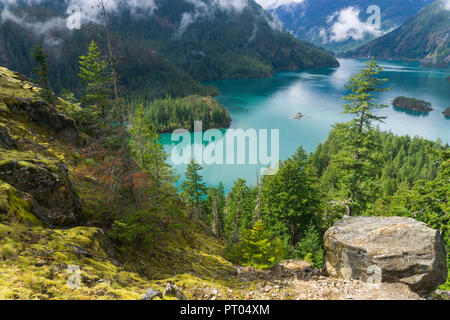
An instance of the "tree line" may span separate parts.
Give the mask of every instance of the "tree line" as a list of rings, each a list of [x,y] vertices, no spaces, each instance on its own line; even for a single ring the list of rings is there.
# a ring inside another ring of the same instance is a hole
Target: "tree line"
[[[222,186],[208,187],[202,182],[201,167],[193,162],[188,166],[186,180],[182,186],[183,194],[190,202],[191,208],[211,229],[215,235],[228,243],[227,254],[231,261],[244,265],[267,268],[286,258],[305,259],[318,268],[322,267],[324,250],[322,240],[324,232],[343,216],[373,215],[378,216],[407,216],[422,221],[441,232],[450,250],[449,234],[450,220],[449,200],[450,188],[450,148],[439,141],[433,142],[418,137],[400,136],[378,130],[376,123],[384,120],[375,112],[385,106],[376,103],[376,93],[387,89],[383,84],[387,81],[376,77],[383,69],[372,59],[362,71],[351,79],[347,87],[351,93],[345,97],[344,112],[354,116],[352,121],[335,125],[325,143],[319,145],[314,153],[308,154],[300,147],[294,155],[280,164],[278,173],[273,176],[264,176],[255,187],[250,187],[245,180],[239,179],[227,195]]]

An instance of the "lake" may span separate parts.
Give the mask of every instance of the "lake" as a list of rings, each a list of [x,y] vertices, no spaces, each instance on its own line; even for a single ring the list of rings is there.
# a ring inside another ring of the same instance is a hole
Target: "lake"
[[[342,114],[343,96],[347,94],[345,87],[351,76],[359,72],[365,65],[364,60],[348,59],[340,59],[341,66],[337,68],[320,69],[297,72],[281,72],[269,78],[255,79],[230,79],[207,82],[218,87],[221,93],[217,98],[222,105],[228,109],[233,120],[231,125],[231,129],[279,129],[279,146],[280,160],[288,159],[300,145],[308,152],[313,152],[319,143],[324,141],[335,123],[349,120],[350,116]],[[417,62],[381,61],[381,66],[386,70],[379,76],[390,80],[386,86],[393,90],[379,94],[379,102],[389,105],[396,96],[413,97],[431,102],[434,111],[427,114],[419,114],[391,108],[382,109],[379,114],[388,118],[378,126],[382,129],[400,135],[420,136],[432,140],[440,139],[444,143],[450,143],[450,119],[446,119],[442,113],[450,104],[450,84],[446,79],[450,74],[450,69],[438,69],[422,67]],[[255,185],[261,166],[257,165],[236,165],[203,165],[204,169],[201,173],[208,184],[216,186],[221,181],[228,191],[238,178],[245,178],[250,185]],[[170,141],[171,135],[166,134],[161,137],[163,144],[169,155],[175,144]],[[175,165],[176,172],[182,175],[186,169],[186,165]],[[304,117],[300,120],[292,119],[299,111]]]

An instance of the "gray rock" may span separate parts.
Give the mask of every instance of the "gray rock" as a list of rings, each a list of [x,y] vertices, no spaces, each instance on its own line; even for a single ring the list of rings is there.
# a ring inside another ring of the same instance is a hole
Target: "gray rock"
[[[312,266],[309,262],[301,260],[296,260],[290,259],[292,260],[285,260],[278,263],[273,267],[271,271],[274,276],[289,277],[299,273],[303,274],[306,273],[310,273],[314,270]]]
[[[175,296],[177,300],[187,300],[187,297],[179,290],[177,290]]]
[[[398,282],[406,284],[413,290],[422,294],[432,292],[441,284],[445,283],[447,278],[447,254],[445,246],[439,232],[411,218],[395,217],[346,217],[338,222],[324,234],[324,244],[326,252],[324,271],[330,276],[348,279],[358,279],[369,283],[392,282]]]
[[[163,299],[163,295],[162,294],[159,290],[149,289],[144,295],[142,298],[142,300],[152,300],[158,297],[161,299]]]
[[[165,297],[167,296],[172,297],[176,297],[177,300],[187,300],[186,296],[178,289],[178,287],[171,282],[169,281],[166,286],[163,295]]]

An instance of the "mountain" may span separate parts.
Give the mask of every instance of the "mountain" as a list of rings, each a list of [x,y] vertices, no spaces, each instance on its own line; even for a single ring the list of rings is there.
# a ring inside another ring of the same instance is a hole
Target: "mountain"
[[[359,1],[349,0],[299,0],[290,2],[279,0],[269,4],[265,7],[295,36],[299,39],[309,41],[317,45],[336,52],[341,52],[354,49],[386,33],[399,26],[413,16],[421,9],[434,0],[363,0]],[[367,10],[374,5],[380,8],[381,21],[380,28],[372,23],[376,20],[368,20],[375,12]]]
[[[305,68],[338,66],[338,62],[329,54],[311,45],[297,40],[279,25],[271,16],[252,0],[236,0],[231,2],[219,0],[158,0],[139,3],[135,1],[117,1],[108,2],[108,16],[116,55],[119,59],[118,64],[122,85],[136,94],[157,97],[164,96],[168,93],[175,96],[184,96],[190,94],[215,94],[214,90],[201,85],[199,81],[236,77],[263,77],[282,70],[296,70]],[[78,57],[86,52],[88,44],[92,39],[98,43],[102,51],[106,52],[105,32],[98,9],[88,0],[61,1],[49,0],[31,1],[32,6],[18,2],[14,5],[8,5],[6,0],[0,0],[1,8],[0,41],[5,44],[0,49],[0,63],[30,76],[33,63],[29,55],[30,49],[38,41],[50,55],[49,61],[53,86],[58,93],[63,87],[79,92],[79,86],[77,77]],[[66,26],[66,11],[69,3],[77,4],[81,11],[81,29],[69,30]]]
[[[416,16],[409,20],[403,25],[397,29],[348,54],[349,56],[360,57],[374,56],[378,58],[387,59],[419,59],[435,65],[448,65],[450,62],[450,1],[446,0],[438,0],[420,11]]]

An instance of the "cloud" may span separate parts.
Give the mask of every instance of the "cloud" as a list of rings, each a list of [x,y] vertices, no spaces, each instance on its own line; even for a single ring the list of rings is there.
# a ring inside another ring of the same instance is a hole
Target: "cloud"
[[[32,31],[40,34],[44,34],[54,29],[66,27],[67,14],[57,18],[53,18],[45,22],[27,22],[27,17],[18,17],[13,14],[9,8],[22,4],[33,6],[52,3],[59,1],[63,2],[67,7],[72,6],[80,7],[81,19],[82,24],[89,22],[102,24],[101,9],[98,5],[101,0],[0,0],[0,4],[5,5],[2,14],[3,20],[9,20],[21,24]],[[191,24],[200,19],[213,19],[215,13],[219,10],[228,12],[231,14],[240,14],[249,5],[249,0],[180,0],[192,5],[193,9],[182,14],[180,20],[178,29],[175,36],[179,37],[186,31]],[[123,9],[128,9],[134,14],[139,15],[140,13],[151,14],[158,9],[156,2],[158,0],[105,0],[107,11],[116,13]],[[280,23],[267,14],[264,18],[272,29],[280,31],[284,29]],[[300,2],[304,0],[291,0],[295,2]],[[266,12],[262,10],[261,15]],[[54,40],[50,42],[56,43]]]
[[[186,30],[190,25],[199,19],[212,19],[216,10],[220,10],[235,13],[241,13],[245,8],[248,4],[248,0],[212,0],[208,5],[201,0],[184,0],[185,2],[194,5],[194,12],[187,12],[183,13],[181,18],[180,25],[176,33],[176,37],[180,37]]]
[[[42,22],[40,21],[35,22],[31,22],[27,17],[19,17],[15,15],[10,11],[7,6],[1,13],[0,17],[2,21],[11,21],[15,23],[19,24],[36,34],[41,35],[46,34],[54,30],[60,30],[66,27],[66,19],[59,17],[55,17]]]
[[[19,24],[37,36],[45,36],[44,43],[48,46],[58,46],[63,40],[52,36],[51,33],[59,30],[63,30],[67,28],[67,19],[68,15],[52,17],[44,21],[40,21],[34,17],[31,17],[26,14],[19,16],[13,13],[11,9],[20,5],[34,6],[53,3],[58,0],[0,0],[0,4],[3,8],[0,14],[0,22],[9,21]],[[117,11],[121,8],[128,8],[134,14],[141,12],[152,12],[157,8],[154,0],[106,0],[105,3],[107,3],[106,10],[109,12]],[[74,5],[80,9],[82,23],[90,22],[99,23],[103,23],[100,15],[99,0],[62,0],[67,7]]]
[[[444,0],[444,6],[446,10],[450,11],[450,0]]]
[[[243,11],[244,9],[248,4],[248,0],[214,0],[213,3],[219,8],[226,11],[234,11],[239,13]]]
[[[126,9],[130,10],[132,14],[137,15],[141,12],[148,13],[153,13],[158,7],[154,0],[105,0],[106,7],[105,8],[107,12],[117,12],[121,9]],[[81,11],[82,17],[82,22],[95,22],[100,23],[101,21],[100,15],[101,9],[99,6],[100,0],[64,0],[67,6],[74,5],[79,7]]]
[[[281,6],[297,3],[301,3],[305,0],[254,0],[264,8],[269,9],[273,9],[277,8]]]
[[[97,5],[101,2],[98,0],[0,0],[0,4],[4,5],[6,9],[22,4],[33,6],[61,1],[68,7],[74,5],[80,8],[82,22],[92,22],[101,23],[100,14],[102,9]],[[129,9],[133,14],[137,14],[140,12],[151,13],[158,8],[154,0],[105,0],[106,8],[107,12],[117,12],[120,8]]]
[[[329,40],[336,42],[344,41],[349,39],[360,40],[364,38],[368,34],[375,36],[381,36],[383,32],[380,30],[376,29],[374,25],[364,22],[359,19],[360,9],[353,7],[349,7],[341,10],[331,15],[327,18],[327,23],[332,25],[329,29]],[[327,36],[322,32],[322,37],[323,39]]]

